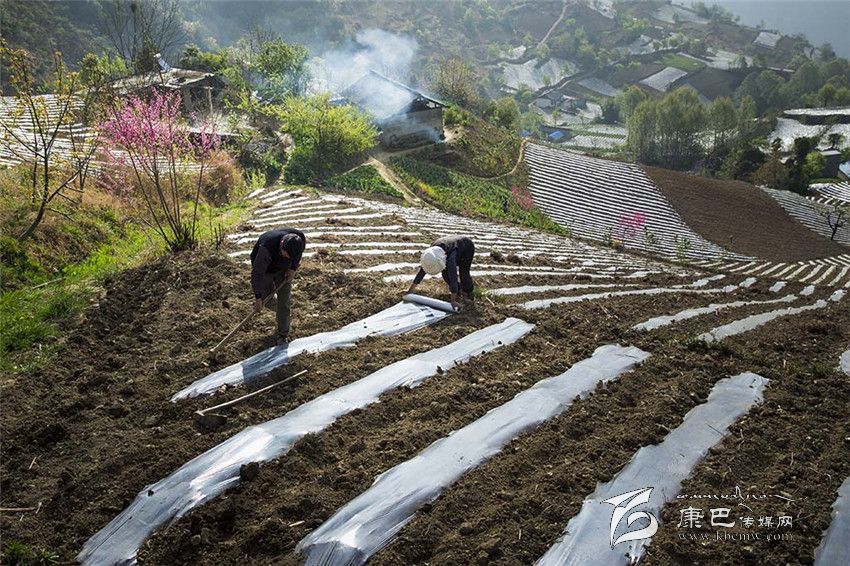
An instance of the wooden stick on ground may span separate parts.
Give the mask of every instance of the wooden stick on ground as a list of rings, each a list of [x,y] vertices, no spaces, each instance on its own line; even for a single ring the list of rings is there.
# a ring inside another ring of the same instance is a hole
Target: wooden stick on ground
[[[37,506],[29,507],[0,507],[0,512],[19,513],[17,512],[39,511],[42,505],[40,502]]]
[[[236,404],[244,400],[269,390],[277,386],[292,380],[306,373],[307,369],[300,372],[275,383],[252,392],[230,401],[211,407],[197,411],[196,414],[203,415],[208,412],[219,409],[228,407]]]

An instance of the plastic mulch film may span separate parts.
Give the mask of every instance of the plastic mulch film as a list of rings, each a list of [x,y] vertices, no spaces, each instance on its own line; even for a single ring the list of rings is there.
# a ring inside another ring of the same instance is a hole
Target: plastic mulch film
[[[690,476],[694,467],[728,432],[729,427],[763,399],[763,390],[769,380],[749,372],[721,380],[714,386],[706,402],[691,409],[681,424],[665,436],[661,443],[640,448],[625,467],[610,482],[598,485],[594,493],[583,502],[580,512],[569,521],[562,538],[550,548],[536,564],[540,566],[625,566],[638,562],[656,530],[663,506],[678,495],[683,481]]]
[[[415,387],[430,377],[467,361],[473,357],[515,342],[532,330],[534,326],[516,318],[509,318],[502,322],[474,332],[446,346],[418,354],[385,367],[359,380],[334,390],[296,408],[279,418],[248,428],[185,464],[165,479],[145,487],[127,508],[87,542],[77,558],[82,564],[133,564],[139,548],[154,531],[234,486],[240,481],[240,466],[252,462],[262,462],[277,458],[289,450],[294,443],[305,435],[322,431],[344,414],[376,402],[381,394],[399,387]]]
[[[456,311],[454,307],[451,303],[412,293],[404,294],[403,301],[416,304],[447,312],[451,314],[455,313]]]
[[[488,295],[497,296],[504,296],[524,294],[541,293],[553,291],[569,291],[596,288],[615,288],[636,287],[636,284],[621,284],[614,282],[609,283],[587,284],[570,284],[556,285],[526,286],[512,287],[492,289],[486,292]]]
[[[303,353],[315,353],[343,347],[353,346],[357,341],[370,336],[388,336],[412,331],[433,323],[445,317],[452,308],[450,303],[437,301],[442,304],[440,309],[412,303],[402,302],[364,319],[354,322],[339,329],[293,340],[288,345],[269,348],[247,359],[224,368],[196,381],[173,396],[170,400],[175,401],[187,398],[213,394],[220,386],[239,384],[261,377],[276,368],[289,363],[292,358]]]
[[[730,308],[739,308],[745,306],[758,305],[762,304],[767,305],[779,303],[787,303],[795,301],[797,298],[794,294],[777,299],[762,301],[739,301],[717,304],[713,303],[706,306],[684,310],[672,315],[655,317],[631,327],[635,330],[653,330],[657,328],[699,316],[716,312]]]
[[[606,292],[583,295],[578,295],[545,299],[531,300],[521,304],[522,307],[528,310],[543,308],[547,308],[553,305],[562,304],[617,297],[637,295],[653,295],[671,293],[682,293],[701,294],[716,293],[720,291],[716,289],[691,289],[683,287],[677,288],[656,288]]]
[[[792,307],[770,311],[769,312],[752,315],[715,328],[706,333],[699,335],[698,339],[709,343],[721,340],[727,337],[737,335],[754,329],[780,317],[795,315],[808,311],[824,308],[829,304],[824,300],[818,300],[816,303],[800,307]]]
[[[435,442],[413,458],[381,474],[370,488],[340,509],[328,520],[299,543],[298,550],[305,555],[307,564],[336,565],[362,564],[394,537],[422,505],[436,499],[440,493],[466,473],[500,452],[508,442],[567,410],[576,397],[587,395],[601,382],[612,380],[647,358],[649,354],[637,348],[607,345],[597,349],[592,356],[576,364],[563,374],[545,379],[470,424]]]
[[[846,375],[850,376],[850,349],[841,354],[840,358],[839,367]]]
[[[832,506],[832,519],[829,527],[815,553],[815,566],[846,566],[848,562],[848,540],[850,540],[850,478],[847,478],[839,488],[839,496]]]

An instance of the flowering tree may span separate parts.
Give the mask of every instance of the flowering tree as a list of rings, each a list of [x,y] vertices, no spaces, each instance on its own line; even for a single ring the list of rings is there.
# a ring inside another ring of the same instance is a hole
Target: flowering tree
[[[646,216],[642,213],[636,212],[631,214],[624,214],[619,217],[617,227],[615,231],[614,238],[624,243],[626,239],[634,238],[642,232],[646,222]]]
[[[528,189],[523,189],[517,186],[512,186],[511,189],[512,194],[517,205],[524,210],[531,211],[534,207],[533,197]]]
[[[211,123],[205,123],[193,132],[180,114],[181,99],[179,95],[156,92],[148,98],[132,96],[121,106],[116,107],[109,118],[100,123],[100,129],[113,146],[107,152],[111,172],[106,176],[107,182],[115,192],[124,197],[140,199],[144,204],[158,231],[171,250],[176,251],[193,247],[196,242],[197,214],[203,178],[210,156],[220,145],[220,139]],[[185,200],[192,200],[191,219],[185,218],[182,206]]]
[[[0,65],[7,69],[10,85],[15,93],[14,102],[5,102],[0,122],[0,148],[10,161],[26,163],[29,168],[33,214],[26,227],[16,238],[22,242],[32,235],[48,211],[65,214],[51,206],[55,200],[61,199],[73,205],[79,202],[71,196],[82,197],[91,159],[97,143],[96,136],[75,125],[76,114],[81,102],[76,95],[78,74],[66,70],[59,53],[55,53],[53,70],[45,87],[51,94],[38,94],[33,62],[27,51],[8,48],[0,39]]]

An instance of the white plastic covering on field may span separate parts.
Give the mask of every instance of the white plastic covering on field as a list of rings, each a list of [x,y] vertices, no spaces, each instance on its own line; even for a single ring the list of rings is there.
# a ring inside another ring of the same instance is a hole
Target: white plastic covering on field
[[[288,451],[294,443],[305,435],[322,431],[344,414],[376,402],[381,394],[400,387],[416,387],[428,378],[479,355],[517,341],[533,329],[532,325],[514,317],[474,332],[446,346],[418,354],[385,367],[361,379],[325,394],[294,409],[281,417],[259,425],[249,427],[185,464],[165,479],[145,487],[127,508],[87,542],[76,559],[84,564],[132,564],[140,547],[153,532],[236,485],[240,480],[240,466],[252,462],[264,462],[278,457]]]
[[[537,286],[527,286],[513,287],[493,289],[487,292],[488,295],[501,296],[523,294],[527,294],[542,293],[552,291],[568,291],[595,288],[628,287],[636,287],[636,284],[618,284],[614,282],[610,283],[582,284],[547,285]]]
[[[850,540],[850,478],[847,478],[839,488],[839,495],[832,507],[832,518],[831,523],[815,553],[815,566],[848,566],[848,540]]]
[[[791,307],[783,309],[779,309],[746,317],[715,328],[706,333],[699,335],[698,339],[709,343],[721,340],[727,337],[747,332],[763,325],[777,318],[799,314],[808,311],[824,308],[829,304],[824,300],[818,300],[816,303],[800,307]]]
[[[262,376],[276,368],[289,363],[295,356],[305,353],[315,353],[343,347],[351,347],[358,341],[369,336],[389,336],[409,332],[434,323],[448,315],[451,305],[444,302],[443,308],[437,309],[413,303],[402,302],[361,320],[357,321],[336,330],[293,340],[288,345],[269,348],[247,359],[224,368],[196,381],[173,396],[172,401],[214,393],[220,386],[240,384]]]
[[[337,511],[334,515],[299,543],[298,550],[304,554],[307,564],[336,565],[362,564],[394,537],[422,505],[437,498],[441,492],[463,475],[497,454],[511,440],[567,410],[576,397],[588,395],[600,382],[613,380],[647,358],[649,354],[637,348],[607,345],[597,349],[592,356],[576,364],[563,374],[542,380],[472,423],[433,443],[415,457],[381,474],[369,489]]]
[[[770,292],[774,292],[775,293],[780,291],[786,286],[786,282],[784,281],[778,281],[771,286],[769,290]]]
[[[704,307],[683,310],[673,315],[655,317],[631,327],[632,329],[645,331],[657,329],[657,328],[706,314],[714,313],[727,308],[736,308],[753,305],[766,305],[780,303],[794,302],[797,298],[794,294],[777,299],[764,301],[737,301],[728,303],[710,304]]]
[[[846,375],[850,376],[850,349],[841,354],[840,358],[839,367]]]
[[[522,307],[528,310],[543,308],[547,308],[553,305],[617,297],[637,295],[654,295],[672,293],[689,293],[696,294],[715,293],[719,291],[715,289],[692,289],[681,287],[679,288],[657,288],[617,291],[580,295],[561,297],[546,299],[532,300],[521,304]]]
[[[746,373],[721,380],[714,386],[706,402],[689,411],[681,424],[668,434],[659,444],[643,447],[636,452],[629,463],[610,482],[599,484],[593,494],[583,502],[580,512],[568,522],[563,537],[549,549],[536,564],[540,566],[624,566],[636,563],[642,556],[654,533],[664,505],[675,498],[680,490],[682,481],[690,476],[694,467],[728,432],[730,426],[763,399],[763,389],[769,380],[752,373]],[[637,540],[626,539],[616,542],[627,533],[638,535]],[[622,515],[612,531],[612,517],[617,517],[618,512]],[[642,528],[648,529],[644,533],[634,532]]]

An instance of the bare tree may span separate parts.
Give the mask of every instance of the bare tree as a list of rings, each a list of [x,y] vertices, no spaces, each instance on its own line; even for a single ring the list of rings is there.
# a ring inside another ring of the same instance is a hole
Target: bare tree
[[[0,54],[8,70],[10,83],[15,92],[15,100],[0,117],[0,145],[12,159],[30,165],[31,201],[36,213],[28,225],[16,238],[21,242],[32,235],[48,211],[64,214],[50,206],[57,197],[74,204],[78,202],[70,194],[82,195],[89,170],[89,166],[97,145],[94,135],[74,123],[73,114],[80,101],[75,94],[78,74],[66,71],[59,53],[54,54],[54,75],[48,86],[53,94],[37,95],[32,63],[26,51],[10,49],[0,45]]]
[[[179,0],[109,0],[103,4],[99,26],[110,47],[139,72],[152,71],[155,53],[170,54],[185,41]]]
[[[830,239],[834,240],[837,233],[841,228],[845,226],[850,218],[850,205],[834,199],[831,203],[818,206],[818,213],[827,223],[831,231],[831,235]]]

